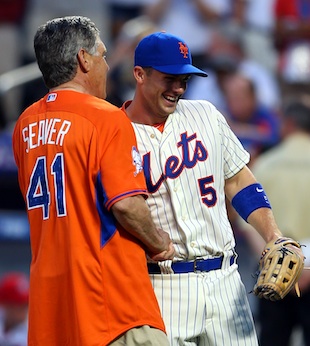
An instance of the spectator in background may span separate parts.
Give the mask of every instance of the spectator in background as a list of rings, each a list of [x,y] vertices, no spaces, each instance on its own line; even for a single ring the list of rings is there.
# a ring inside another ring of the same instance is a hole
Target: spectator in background
[[[257,1],[253,0],[234,0],[243,4],[241,18],[241,27],[245,52],[247,56],[263,66],[271,73],[276,73],[277,53],[273,44],[273,32],[275,23],[274,14],[274,4],[276,0],[261,0]]]
[[[224,26],[213,31],[209,48],[205,54],[205,64],[208,75],[206,79],[195,77],[189,82],[189,86],[185,96],[190,99],[206,99],[222,110],[225,105],[225,99],[223,93],[223,82],[226,76],[236,72],[240,73],[252,80],[255,86],[258,100],[264,106],[277,110],[280,104],[280,92],[278,84],[274,74],[252,58],[249,58],[246,54],[243,42],[243,33],[236,27],[226,27]]]
[[[264,187],[273,208],[273,212],[280,228],[285,236],[292,237],[304,245],[303,250],[306,258],[304,266],[310,266],[310,236],[309,232],[310,220],[310,201],[309,197],[310,189],[310,96],[309,95],[290,101],[284,108],[282,124],[283,139],[280,144],[257,158],[252,166],[252,171]],[[297,297],[294,290],[283,301],[271,302],[260,298],[258,304],[260,331],[260,346],[285,346],[292,345],[297,346],[296,342],[290,343],[292,334],[296,327],[302,327],[305,346],[310,346],[310,270],[304,270],[299,281],[301,297]],[[259,257],[264,245],[262,238],[256,236],[255,232],[248,230],[244,233]]]
[[[28,318],[28,306],[29,284],[28,278],[25,274],[17,272],[10,272],[4,275],[3,275],[0,281],[0,346],[27,346],[27,340],[28,328],[27,324]]]
[[[249,166],[253,163],[258,155],[278,143],[280,139],[280,123],[278,113],[272,108],[262,103],[258,96],[257,88],[252,79],[246,77],[242,74],[237,72],[226,77],[222,84],[224,101],[221,109],[230,126],[245,148],[250,154],[251,158]],[[233,228],[238,244],[244,240],[243,234],[239,230],[238,223],[239,217],[235,210],[227,200],[227,207],[229,218]]]
[[[0,48],[1,46],[0,55],[0,75],[18,67],[22,64],[23,54],[20,28],[26,11],[27,0],[0,0]],[[19,114],[21,110],[20,105],[16,100],[21,96],[21,90],[19,89],[12,90],[3,97],[1,94],[1,87],[0,90],[0,129],[5,127],[9,119],[16,118],[16,114]]]
[[[153,0],[104,0],[108,7],[108,10],[111,18],[110,22],[111,28],[111,38],[112,42],[118,38],[120,33],[122,30],[124,24],[129,21],[143,15],[144,7],[149,5]]]
[[[173,34],[184,39],[188,43],[191,48],[193,63],[199,67],[204,67],[205,52],[210,43],[211,33],[214,28],[231,14],[231,0],[225,0],[150,0],[151,5],[145,7],[145,13],[155,22],[159,29]]]
[[[258,155],[278,143],[280,139],[280,123],[278,114],[271,109],[263,106],[259,103],[257,99],[255,86],[251,80],[239,74],[235,74],[226,78],[224,82],[223,89],[227,108],[224,114],[230,126],[245,148],[251,154],[251,164]]]
[[[274,30],[275,46],[279,52],[278,71],[284,89],[283,91],[286,95],[286,86],[288,86],[288,92],[292,92],[290,85],[293,85],[293,90],[296,90],[295,84],[301,84],[302,89],[305,85],[309,86],[310,76],[310,0],[275,0],[275,6],[274,10],[275,18],[275,32]]]
[[[33,50],[33,38],[39,26],[49,20],[54,18],[66,16],[79,15],[85,16],[91,18],[101,32],[102,39],[109,45],[110,41],[110,22],[105,1],[99,0],[91,0],[91,3],[87,0],[78,0],[80,1],[72,0],[28,0],[28,5],[25,17],[24,30],[25,31],[24,36],[25,40],[24,45],[24,53],[26,62],[35,61],[35,56]]]
[[[204,99],[214,104],[217,108],[222,109],[225,102],[223,92],[222,90],[224,81],[227,76],[236,72],[238,68],[239,58],[239,53],[236,49],[235,40],[236,36],[228,32],[225,36],[223,30],[217,30],[212,33],[209,49],[205,53],[204,68],[208,74],[208,78],[200,78],[197,76],[192,76],[188,83],[188,87],[184,95],[184,98],[196,100]]]
[[[132,71],[132,63],[134,56],[134,50],[139,41],[145,36],[156,31],[156,25],[145,15],[143,16],[139,16],[124,23],[119,31],[118,35],[114,41],[109,54],[108,59],[110,69],[109,72],[109,80],[107,94],[107,100],[120,107],[125,101],[133,96],[135,88],[135,80]]]

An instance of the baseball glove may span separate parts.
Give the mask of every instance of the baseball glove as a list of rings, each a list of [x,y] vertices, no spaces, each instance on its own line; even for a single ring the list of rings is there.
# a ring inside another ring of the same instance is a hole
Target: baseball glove
[[[260,259],[257,281],[252,292],[260,298],[264,298],[273,301],[280,300],[284,298],[295,285],[297,295],[300,296],[300,294],[297,282],[304,268],[304,257],[300,248],[300,244],[291,238],[281,237],[274,241],[267,243]]]

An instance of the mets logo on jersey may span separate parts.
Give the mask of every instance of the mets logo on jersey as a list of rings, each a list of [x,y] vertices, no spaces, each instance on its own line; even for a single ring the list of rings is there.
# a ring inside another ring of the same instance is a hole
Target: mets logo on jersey
[[[141,156],[138,150],[134,145],[132,148],[132,153],[133,165],[134,165],[136,169],[134,173],[134,176],[138,176],[136,175],[143,171],[142,160]]]
[[[184,58],[188,58],[188,48],[185,43],[181,42],[179,42],[179,45],[180,53],[184,55],[183,56]]]

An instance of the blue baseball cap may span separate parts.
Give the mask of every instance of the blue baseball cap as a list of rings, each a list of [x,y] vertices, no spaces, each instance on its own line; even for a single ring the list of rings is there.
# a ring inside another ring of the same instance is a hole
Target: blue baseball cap
[[[151,67],[163,73],[176,75],[183,74],[193,74],[204,77],[207,77],[207,73],[192,65],[192,57],[188,46],[181,38],[165,32],[155,32],[145,37],[140,41],[135,50],[134,65],[144,67]]]

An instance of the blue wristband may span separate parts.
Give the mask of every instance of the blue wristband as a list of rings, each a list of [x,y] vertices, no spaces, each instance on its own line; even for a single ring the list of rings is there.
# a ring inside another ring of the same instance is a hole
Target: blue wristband
[[[259,183],[255,183],[248,186],[243,189],[236,194],[233,198],[231,202],[232,205],[241,217],[246,221],[251,213],[257,209],[262,208],[272,208],[269,201],[263,188]]]

